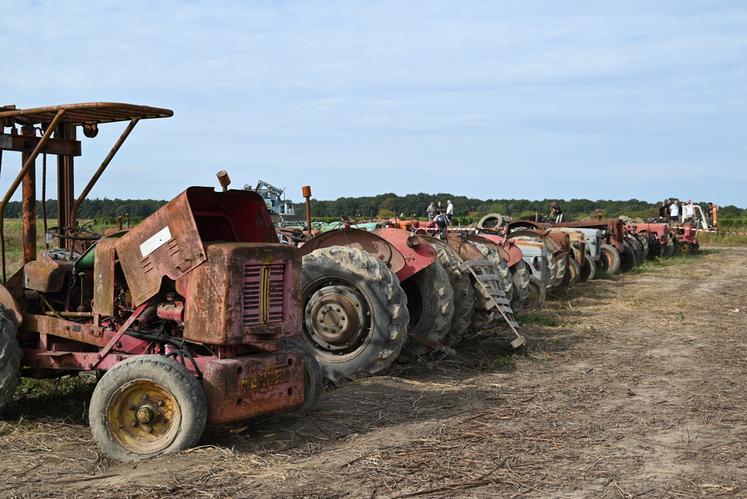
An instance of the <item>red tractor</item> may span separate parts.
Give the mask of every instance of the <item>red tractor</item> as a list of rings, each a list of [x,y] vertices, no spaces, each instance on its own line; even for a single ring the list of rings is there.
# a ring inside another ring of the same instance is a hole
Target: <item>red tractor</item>
[[[223,192],[206,187],[188,188],[134,228],[105,237],[78,226],[78,209],[138,121],[173,116],[171,110],[126,104],[88,103],[29,109],[4,108],[0,113],[0,150],[21,151],[23,166],[0,203],[0,235],[4,286],[0,286],[0,412],[11,402],[20,376],[50,378],[90,371],[104,373],[95,387],[90,404],[89,421],[94,440],[105,454],[117,460],[135,460],[187,448],[197,443],[207,423],[226,423],[265,414],[313,406],[321,391],[319,364],[295,341],[301,329],[301,258],[296,248],[279,243],[265,202],[254,192],[228,189],[228,175],[220,175]],[[57,156],[58,206],[57,228],[49,229],[52,243],[37,252],[36,223],[36,160],[40,154]],[[74,196],[74,158],[82,153],[78,130],[88,137],[96,137],[100,124],[123,121],[129,124],[76,200]],[[8,202],[23,181],[23,259],[21,267],[6,279],[6,250],[1,226]]]

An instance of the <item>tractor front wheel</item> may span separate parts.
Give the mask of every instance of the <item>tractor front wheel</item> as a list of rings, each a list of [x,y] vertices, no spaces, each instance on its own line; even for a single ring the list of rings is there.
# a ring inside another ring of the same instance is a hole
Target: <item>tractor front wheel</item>
[[[629,272],[635,267],[637,262],[636,257],[635,250],[633,246],[630,242],[626,241],[624,243],[624,249],[621,255],[621,264],[620,268],[622,272]]]
[[[602,244],[601,246],[603,269],[610,274],[615,274],[619,272],[621,267],[621,257],[619,251],[614,246],[607,244]]]
[[[596,263],[591,256],[587,254],[584,260],[584,264],[581,268],[581,272],[580,279],[583,282],[589,281],[594,279],[596,274]]]
[[[378,373],[389,367],[399,355],[407,336],[407,329],[410,318],[407,306],[407,298],[395,274],[378,258],[361,250],[345,246],[335,246],[327,248],[320,248],[303,257],[302,272],[302,283],[304,310],[303,331],[302,337],[311,348],[321,367],[323,377],[334,385]]]
[[[529,293],[530,271],[524,260],[521,260],[509,269],[511,270],[514,286],[514,298],[511,304],[512,309],[514,312],[518,312],[524,308],[529,299]]]
[[[12,401],[20,379],[20,365],[22,353],[16,337],[17,331],[17,327],[9,311],[0,304],[0,416],[4,410]]]
[[[135,461],[190,448],[199,441],[206,425],[208,410],[207,400],[201,384],[192,373],[174,359],[159,355],[139,355],[125,360],[117,364],[105,374],[97,384],[92,396],[89,411],[89,423],[94,440],[105,455],[119,461]]]
[[[541,280],[533,276],[531,276],[529,280],[528,293],[528,298],[524,310],[529,311],[537,311],[543,309],[546,298],[546,287]]]

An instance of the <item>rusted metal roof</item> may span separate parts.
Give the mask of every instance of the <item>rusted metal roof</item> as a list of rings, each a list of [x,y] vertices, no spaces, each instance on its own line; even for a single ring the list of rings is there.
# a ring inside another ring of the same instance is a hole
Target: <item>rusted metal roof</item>
[[[12,119],[19,123],[32,125],[50,123],[59,110],[65,110],[61,121],[76,125],[128,121],[135,118],[141,119],[173,117],[173,111],[168,109],[122,103],[93,102],[91,103],[81,103],[26,109],[14,109],[0,110],[0,122],[4,119]]]

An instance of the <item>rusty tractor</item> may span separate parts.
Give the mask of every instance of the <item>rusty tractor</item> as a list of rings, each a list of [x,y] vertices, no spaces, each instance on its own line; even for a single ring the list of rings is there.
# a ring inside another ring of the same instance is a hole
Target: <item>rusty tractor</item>
[[[0,225],[10,198],[23,182],[23,266],[6,279],[6,250],[1,226],[3,284],[0,288],[0,411],[12,400],[20,376],[47,378],[92,371],[103,373],[93,392],[89,408],[89,424],[95,441],[105,455],[118,460],[136,460],[191,447],[198,442],[207,423],[226,423],[265,414],[313,407],[321,392],[321,375],[317,362],[298,339],[301,328],[301,258],[296,248],[279,243],[265,202],[254,192],[228,189],[228,174],[221,173],[222,192],[209,187],[190,187],[133,228],[105,237],[78,225],[77,211],[134,127],[142,120],[171,117],[169,109],[114,103],[89,103],[29,109],[4,108],[0,113],[0,149],[22,152],[22,166],[0,204]],[[58,218],[46,248],[36,251],[36,159],[41,155],[57,155]],[[74,198],[74,158],[82,153],[78,133],[95,138],[101,124],[126,121],[126,128],[78,197]]]

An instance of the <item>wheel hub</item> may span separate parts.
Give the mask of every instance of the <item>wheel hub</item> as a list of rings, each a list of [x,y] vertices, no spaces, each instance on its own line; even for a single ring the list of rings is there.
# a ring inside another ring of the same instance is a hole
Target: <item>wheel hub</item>
[[[324,348],[331,351],[344,350],[357,346],[365,337],[368,324],[368,308],[366,302],[355,290],[343,285],[327,285],[315,291],[308,301],[305,308],[305,322],[312,339]]]
[[[176,438],[181,418],[181,412],[179,406],[171,392],[161,385],[150,380],[135,380],[123,386],[113,394],[108,403],[106,417],[110,433],[116,441],[131,452],[146,454],[157,452],[167,448]]]

